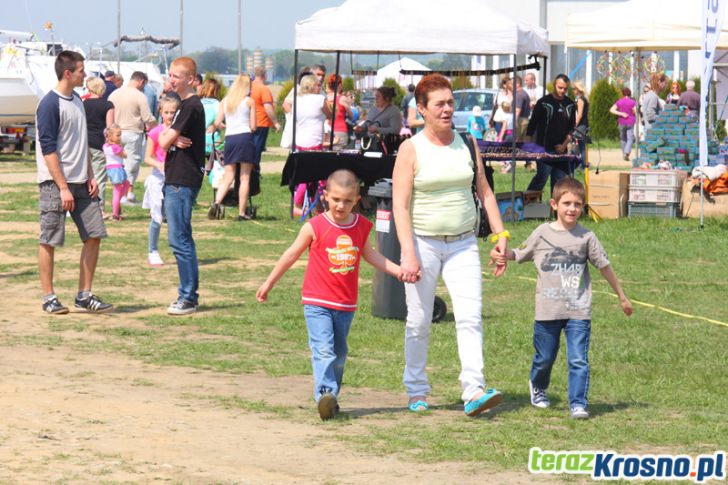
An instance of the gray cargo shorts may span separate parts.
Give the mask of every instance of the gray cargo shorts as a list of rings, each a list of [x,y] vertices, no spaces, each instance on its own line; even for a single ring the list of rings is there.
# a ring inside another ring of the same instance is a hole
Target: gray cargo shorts
[[[66,213],[62,207],[59,187],[52,181],[47,181],[39,184],[40,232],[39,243],[55,247],[63,246],[65,239],[65,223]],[[94,238],[105,238],[107,234],[98,198],[91,198],[88,192],[87,183],[67,184],[74,198],[75,204],[74,210],[70,214],[77,228],[82,242]]]

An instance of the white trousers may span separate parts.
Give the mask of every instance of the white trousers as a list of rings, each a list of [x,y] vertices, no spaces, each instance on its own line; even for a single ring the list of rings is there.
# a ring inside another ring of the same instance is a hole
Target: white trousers
[[[408,310],[405,334],[405,366],[403,380],[407,392],[410,397],[430,394],[430,390],[426,370],[430,332],[437,281],[441,273],[451,298],[456,325],[457,344],[461,367],[459,378],[462,389],[462,398],[465,403],[475,394],[484,388],[482,338],[482,289],[481,266],[476,237],[471,235],[460,240],[449,242],[415,235],[415,247],[421,266],[421,278],[416,284],[405,284],[406,301]]]

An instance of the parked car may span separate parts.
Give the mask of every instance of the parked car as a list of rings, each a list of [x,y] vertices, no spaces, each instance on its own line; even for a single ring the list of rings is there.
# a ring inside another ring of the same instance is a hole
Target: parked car
[[[455,103],[455,111],[453,117],[453,122],[457,131],[466,131],[468,118],[472,115],[472,108],[477,105],[481,107],[482,112],[482,116],[487,123],[492,111],[494,100],[498,91],[497,89],[477,88],[469,89],[459,90],[453,91]]]

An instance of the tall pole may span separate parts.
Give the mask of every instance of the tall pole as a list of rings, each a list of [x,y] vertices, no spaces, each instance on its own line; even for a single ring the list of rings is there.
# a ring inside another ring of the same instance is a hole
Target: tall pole
[[[121,44],[121,0],[117,0],[117,73],[120,73]]]
[[[180,0],[179,26],[179,30],[180,34],[179,33],[180,42],[179,47],[180,45],[180,56],[184,56],[183,43],[183,30],[184,8],[184,0]]]
[[[238,0],[238,39],[237,54],[238,74],[242,73],[242,40],[241,36],[242,22],[242,0]]]

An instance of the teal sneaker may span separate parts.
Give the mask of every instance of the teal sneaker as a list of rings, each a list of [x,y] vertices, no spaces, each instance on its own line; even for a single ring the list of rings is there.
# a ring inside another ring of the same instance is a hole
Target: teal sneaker
[[[493,388],[491,388],[486,390],[484,394],[477,399],[471,400],[464,404],[464,412],[467,416],[474,417],[486,410],[494,407],[501,403],[503,398],[502,393]]]

